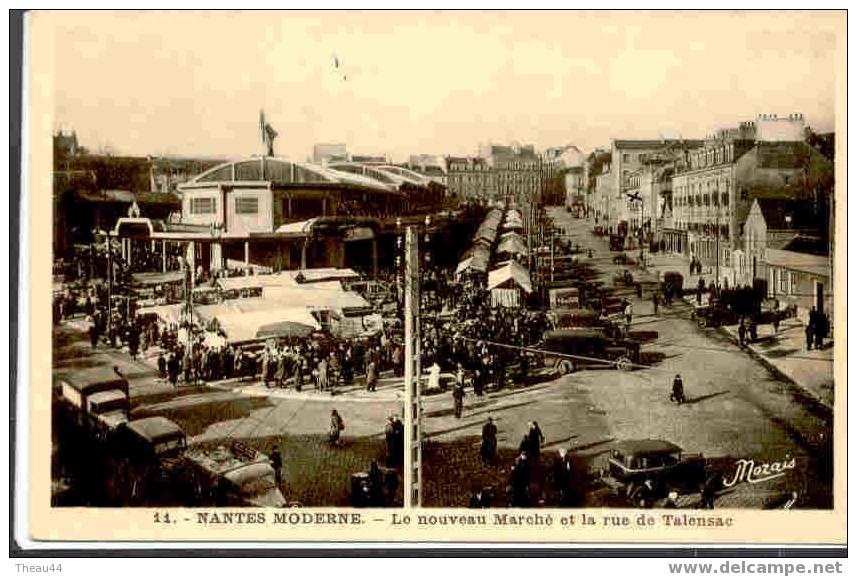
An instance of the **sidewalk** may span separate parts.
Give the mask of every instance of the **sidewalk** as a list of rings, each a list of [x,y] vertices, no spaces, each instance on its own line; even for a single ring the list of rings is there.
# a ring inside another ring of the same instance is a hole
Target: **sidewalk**
[[[745,350],[774,372],[793,383],[811,398],[828,409],[832,409],[834,401],[833,362],[833,349],[832,342],[828,342],[823,350],[807,351],[803,324],[795,318],[782,321],[778,333],[774,333],[773,325],[760,325],[757,342],[746,345]],[[657,272],[676,271],[684,276],[684,290],[691,291],[683,299],[694,307],[696,304],[695,290],[700,276],[705,280],[706,286],[713,278],[713,274],[689,275],[689,261],[678,255],[672,254],[655,253],[649,255],[648,272],[653,275]],[[730,337],[733,342],[738,343],[738,325],[720,326],[720,332]],[[707,303],[707,294],[702,297],[703,304]]]

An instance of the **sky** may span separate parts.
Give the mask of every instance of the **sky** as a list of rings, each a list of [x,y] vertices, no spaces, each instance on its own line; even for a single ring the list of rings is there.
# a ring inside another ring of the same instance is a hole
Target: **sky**
[[[265,152],[258,133],[260,108],[278,133],[275,154],[304,161],[315,143],[344,142],[352,154],[385,154],[397,162],[417,153],[462,155],[475,154],[481,143],[530,143],[542,148],[573,143],[586,152],[615,138],[702,137],[721,127],[731,127],[765,112],[785,115],[800,111],[815,130],[830,131],[835,127],[836,43],[844,43],[844,16],[838,13],[718,12],[170,12],[39,13],[32,20],[31,41],[52,46],[53,69],[33,72],[51,75],[55,112],[52,126],[75,130],[82,146],[115,154],[241,157]]]

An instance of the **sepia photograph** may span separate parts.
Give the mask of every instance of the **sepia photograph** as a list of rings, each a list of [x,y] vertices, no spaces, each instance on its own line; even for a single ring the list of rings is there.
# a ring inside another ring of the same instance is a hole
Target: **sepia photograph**
[[[842,511],[845,479],[845,298],[844,193],[844,11],[160,11],[32,12],[31,50],[45,51],[29,88],[47,101],[31,121],[43,133],[31,142],[51,155],[31,169],[33,183],[52,190],[52,203],[30,217],[51,228],[50,263],[31,262],[51,272],[50,322],[33,342],[50,366],[30,383],[35,435],[50,435],[50,455],[32,450],[33,470],[50,471],[50,511],[195,508],[326,508],[465,509],[512,528],[523,519],[514,509],[656,510],[661,528],[725,525],[718,511]],[[46,316],[49,301],[33,292],[31,308]]]

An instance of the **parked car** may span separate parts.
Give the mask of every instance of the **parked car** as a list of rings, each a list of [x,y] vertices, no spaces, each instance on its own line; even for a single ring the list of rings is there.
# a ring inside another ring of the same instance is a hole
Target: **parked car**
[[[636,264],[636,261],[623,252],[616,256],[612,259],[614,264],[631,265]]]
[[[648,506],[656,499],[661,498],[673,489],[682,489],[696,491],[705,480],[705,458],[700,454],[685,454],[682,448],[666,440],[654,439],[623,440],[615,445],[608,459],[608,467],[602,476],[602,481],[616,491],[617,495],[628,498],[635,506]]]
[[[613,367],[629,371],[634,363],[638,363],[640,359],[640,343],[619,336],[618,330],[611,326],[572,328],[546,331],[538,348],[546,352],[543,356],[545,365],[552,366],[557,375],[564,375],[583,368],[602,367]],[[561,353],[553,356],[549,353]]]

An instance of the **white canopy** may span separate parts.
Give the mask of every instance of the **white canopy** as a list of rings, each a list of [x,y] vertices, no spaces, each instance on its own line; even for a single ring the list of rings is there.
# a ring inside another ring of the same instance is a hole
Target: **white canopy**
[[[278,227],[275,232],[277,233],[296,234],[307,234],[311,232],[314,225],[318,219],[316,218],[311,218],[311,219],[303,221],[284,224]]]
[[[328,281],[337,283],[341,280],[356,280],[360,278],[360,274],[349,268],[317,268],[315,269],[291,270],[273,274],[259,275],[225,278],[218,279],[218,284],[225,290],[232,290],[262,287],[299,287],[306,284],[311,284],[316,288],[321,282]],[[299,275],[304,281],[298,282]]]
[[[502,286],[511,280],[527,293],[531,293],[533,289],[528,271],[523,266],[518,263],[513,261],[500,268],[493,270],[489,272],[488,283],[487,288],[490,290]]]
[[[499,244],[497,251],[499,253],[504,253],[522,255],[527,255],[527,249],[520,236],[511,236],[503,239]]]
[[[299,308],[285,308],[269,309],[247,312],[220,313],[216,317],[217,323],[226,335],[228,341],[234,343],[281,336],[304,336],[315,330],[319,330],[321,326],[308,310]]]

